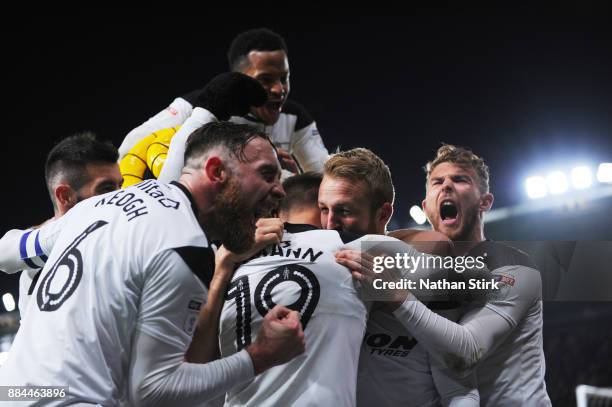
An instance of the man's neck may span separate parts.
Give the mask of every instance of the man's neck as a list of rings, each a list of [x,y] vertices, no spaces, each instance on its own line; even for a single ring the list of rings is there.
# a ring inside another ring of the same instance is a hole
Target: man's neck
[[[466,236],[456,240],[453,240],[454,246],[454,250],[456,255],[462,255],[466,253],[481,242],[486,240],[484,234],[484,229],[482,224],[478,225],[480,226],[474,228],[471,233]]]
[[[321,229],[320,216],[320,211],[318,207],[314,208],[316,209],[310,210],[290,211],[288,215],[282,214],[280,216],[285,222],[293,224],[305,224],[314,226]]]

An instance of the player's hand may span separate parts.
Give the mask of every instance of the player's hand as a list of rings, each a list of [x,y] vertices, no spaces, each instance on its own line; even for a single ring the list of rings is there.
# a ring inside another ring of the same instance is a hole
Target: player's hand
[[[260,83],[256,80],[244,74],[236,72],[226,72],[215,76],[202,90],[199,94],[195,105],[206,109],[213,114],[219,120],[224,121],[228,120],[231,116],[242,116],[248,113],[251,106],[261,106],[267,101],[268,97],[267,93]]]
[[[247,347],[247,351],[251,357],[256,375],[274,366],[284,364],[305,351],[305,344],[303,331],[299,313],[291,310],[281,305],[277,305],[266,314],[256,340],[253,344]]]
[[[353,278],[360,283],[361,289],[361,296],[365,299],[371,300],[376,299],[385,310],[391,312],[398,308],[404,301],[409,294],[409,291],[404,289],[388,289],[380,290],[375,287],[374,281],[378,279],[384,282],[397,282],[400,277],[396,272],[383,268],[383,272],[374,272],[374,257],[371,253],[347,249],[343,249],[335,253],[336,262],[348,268]]]
[[[378,274],[373,271],[374,263],[373,256],[368,253],[364,252],[347,249],[343,249],[334,253],[336,262],[344,266],[349,269],[354,279],[358,281],[366,282],[370,282],[374,279],[379,277]]]
[[[297,174],[299,171],[297,164],[291,155],[288,151],[278,147],[277,150],[278,158],[282,168],[293,173],[293,174]]]
[[[255,242],[251,251],[258,251],[271,244],[277,244],[281,242],[284,230],[284,224],[280,218],[259,218],[256,223]]]

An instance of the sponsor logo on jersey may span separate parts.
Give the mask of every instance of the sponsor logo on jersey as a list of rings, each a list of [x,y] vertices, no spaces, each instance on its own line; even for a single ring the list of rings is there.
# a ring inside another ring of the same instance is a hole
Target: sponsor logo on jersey
[[[168,112],[174,116],[178,115],[178,110],[171,106],[167,108]]]
[[[364,339],[364,343],[372,355],[377,355],[395,357],[407,357],[417,343],[416,339],[409,336],[395,335],[391,335],[384,333],[373,333],[373,334],[366,332]]]
[[[191,310],[200,311],[200,310],[202,306],[202,301],[193,299],[189,301],[188,308]]]
[[[185,319],[183,328],[186,333],[190,335],[194,334],[199,313],[200,310],[203,304],[202,300],[195,298],[193,298],[188,301],[187,307],[188,311],[186,319]]]

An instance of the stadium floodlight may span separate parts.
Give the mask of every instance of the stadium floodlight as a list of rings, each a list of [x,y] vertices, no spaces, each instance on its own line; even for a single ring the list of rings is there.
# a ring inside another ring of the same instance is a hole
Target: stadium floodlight
[[[528,177],[526,181],[526,186],[527,194],[530,198],[534,199],[541,198],[547,195],[548,191],[546,181],[543,177],[540,176]]]
[[[566,175],[561,171],[555,171],[548,174],[546,178],[546,182],[549,190],[551,194],[560,194],[566,192],[568,189],[568,181]]]
[[[572,186],[577,189],[582,189],[589,188],[592,184],[592,178],[591,169],[586,166],[580,166],[572,169],[571,172],[571,178]]]
[[[424,224],[427,220],[426,216],[420,207],[416,205],[413,205],[410,209],[409,213],[415,222],[420,225]]]
[[[598,181],[602,183],[612,183],[612,163],[601,163],[598,168],[597,177]]]
[[[5,308],[8,312],[11,312],[15,310],[15,302],[13,297],[11,293],[6,293],[2,296],[2,300]]]

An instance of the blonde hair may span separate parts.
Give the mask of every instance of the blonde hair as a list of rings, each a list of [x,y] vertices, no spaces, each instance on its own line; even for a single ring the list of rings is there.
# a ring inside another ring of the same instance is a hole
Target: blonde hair
[[[431,173],[436,166],[445,162],[453,163],[463,168],[474,170],[478,177],[478,185],[481,193],[489,193],[489,169],[482,158],[476,155],[469,149],[462,147],[447,144],[443,144],[437,151],[435,159],[427,163],[424,168],[426,175],[426,187],[429,183],[429,180]]]
[[[386,202],[393,204],[395,194],[390,171],[387,165],[378,156],[368,149],[364,148],[355,148],[350,150],[333,154],[324,165],[324,176],[328,176],[346,179],[356,182],[364,182],[367,186],[371,201],[372,208],[379,208]]]

